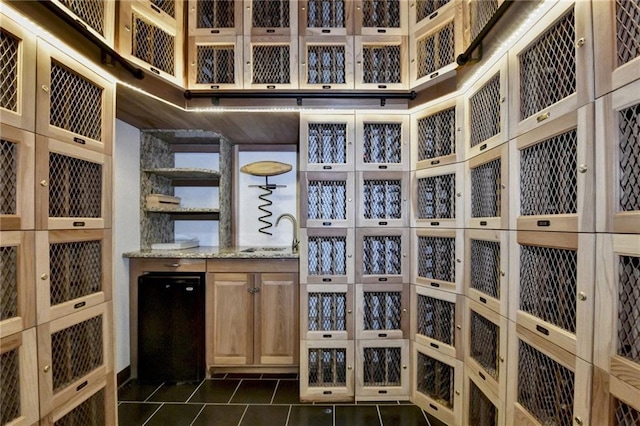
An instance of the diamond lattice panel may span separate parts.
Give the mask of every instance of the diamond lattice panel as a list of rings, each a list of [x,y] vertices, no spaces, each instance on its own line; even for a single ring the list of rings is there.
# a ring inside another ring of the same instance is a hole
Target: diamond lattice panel
[[[475,240],[471,239],[471,266],[472,264],[471,273],[470,288],[475,289],[493,298],[500,299],[500,243],[496,241]]]
[[[5,425],[9,423],[13,420],[21,416],[20,383],[20,370],[19,349],[14,349],[0,354],[0,424]]]
[[[520,189],[521,215],[550,215],[569,214],[577,212],[577,131],[574,129],[522,150],[520,162]]]
[[[621,211],[640,211],[640,103],[619,111],[620,148],[619,155],[620,170],[619,174],[620,178],[620,207]]]
[[[401,236],[365,236],[363,239],[363,262],[362,271],[364,275],[401,275]]]
[[[362,69],[363,71],[362,82],[371,84],[380,83],[401,83],[401,54],[399,45],[365,45],[362,49]]]
[[[401,386],[401,348],[391,348],[386,347],[382,348],[363,348],[363,381],[365,387],[372,386]]]
[[[233,84],[235,81],[235,45],[219,45],[215,46],[201,45],[197,47],[197,73],[196,82],[199,84]]]
[[[418,267],[418,276],[423,278],[439,280],[449,282],[455,282],[455,266],[456,262],[455,247],[455,238],[443,237],[434,237],[418,236],[418,251],[417,255]]]
[[[618,296],[618,317],[617,326],[618,332],[617,351],[618,355],[622,356],[640,365],[640,271],[640,257],[624,256],[620,256],[618,270],[619,283]]]
[[[519,55],[520,69],[520,119],[523,120],[576,92],[576,79],[575,21],[573,8],[542,35],[530,46]]]
[[[416,12],[416,23],[421,21],[429,16],[438,9],[443,6],[450,2],[452,0],[418,0],[415,2]]]
[[[198,28],[233,28],[235,25],[234,4],[234,0],[199,0],[197,3],[197,24]]]
[[[313,348],[308,350],[308,366],[309,372],[308,381],[309,387],[342,387],[346,386],[346,373],[347,369],[346,350],[338,348]]]
[[[308,331],[342,331],[346,330],[346,293],[322,292],[312,292],[308,294]]]
[[[637,1],[621,0],[616,0],[616,30],[618,66],[621,66],[640,56],[640,5]]]
[[[364,163],[400,163],[402,155],[402,125],[399,123],[364,123],[363,128],[363,155]],[[389,181],[389,185],[395,182],[399,185],[399,181]]]
[[[500,92],[500,72],[487,81],[469,100],[470,128],[470,146],[473,147],[494,136],[500,133],[501,112],[500,103],[501,99]]]
[[[171,75],[175,74],[175,59],[174,55],[175,37],[156,26],[138,14],[133,13],[132,44],[131,51],[132,55]]]
[[[315,45],[307,47],[307,67],[308,69],[307,80],[309,84],[342,84],[346,83],[346,79],[345,46],[327,45]]]
[[[101,241],[82,241],[84,242],[58,243],[50,244],[50,300],[52,306],[102,291],[102,248]]]
[[[437,299],[423,295],[418,295],[417,300],[417,333],[439,341],[452,346],[455,344],[455,304],[444,300]]]
[[[15,215],[17,206],[17,158],[18,156],[16,144],[0,138],[0,214]]]
[[[473,311],[471,311],[470,328],[470,356],[480,364],[491,376],[497,380],[499,379],[499,352],[500,340],[499,327],[495,324]]]
[[[50,98],[50,125],[96,140],[100,141],[102,136],[102,105],[103,89],[57,62],[52,60],[51,67]]]
[[[571,371],[526,343],[520,340],[519,345],[518,380],[517,401],[543,425],[556,425],[571,426],[573,422],[574,384],[575,378]]]
[[[344,123],[308,123],[308,163],[313,164],[346,164],[346,154],[347,140],[346,135],[348,126]]]
[[[255,84],[287,84],[291,82],[290,71],[290,45],[258,45],[253,47],[252,74],[252,82]]]
[[[309,237],[308,246],[308,271],[309,275],[346,275],[346,237],[314,236],[316,237]]]
[[[501,160],[499,158],[471,169],[471,217],[499,217],[501,213]]]
[[[102,199],[102,165],[83,160],[54,153],[50,153],[49,160],[49,217],[79,217],[96,218],[101,217]]]
[[[346,219],[346,206],[347,200],[346,185],[346,181],[324,181],[326,180],[316,181],[311,180],[308,185],[308,219],[323,219],[342,220]]]
[[[521,245],[520,258],[520,309],[534,316],[559,327],[572,333],[576,332],[577,251],[544,247]]]
[[[62,4],[75,14],[85,23],[99,34],[104,35],[105,13],[105,0],[59,0]]]
[[[399,330],[401,327],[401,317],[402,301],[400,292],[374,292],[364,291],[364,330]]]
[[[417,40],[417,59],[418,63],[417,74],[418,79],[424,77],[449,64],[455,62],[454,24],[453,21],[437,31],[429,34]]]
[[[498,413],[497,409],[493,404],[475,384],[474,382],[470,381],[469,396],[469,424],[476,426],[494,426],[498,425]]]
[[[417,386],[417,391],[428,396],[442,405],[450,409],[454,409],[454,369],[450,366],[426,355],[419,352],[417,354],[417,370],[416,374]]]
[[[400,0],[362,0],[362,27],[375,27],[398,28],[400,27]]]
[[[9,33],[0,28],[0,107],[11,111],[18,112],[18,107],[19,49],[20,41]]]
[[[418,161],[420,161],[455,153],[455,107],[453,107],[429,116],[417,120],[418,132]]]
[[[102,365],[104,360],[102,317],[98,316],[51,334],[51,350],[53,389],[55,393],[74,381],[84,376]]]
[[[4,246],[0,248],[0,276],[2,284],[0,287],[0,322],[18,316],[18,258],[17,247],[13,246]]]
[[[307,28],[345,28],[345,0],[309,0],[307,3]]]
[[[105,413],[106,413],[104,389],[97,392],[85,401],[54,423],[54,426],[64,426],[97,425],[106,425]]]
[[[637,426],[640,422],[640,411],[637,410],[621,401],[616,399],[615,402],[615,424],[621,426]]]
[[[498,8],[498,0],[478,0],[470,2],[471,30],[471,40],[475,39],[492,17],[495,12]]]
[[[175,18],[175,0],[150,0],[152,4],[153,4],[170,16],[174,18]]]
[[[418,201],[418,219],[446,219],[455,217],[455,174],[444,175],[428,177],[418,179],[417,191]]]
[[[252,24],[254,28],[288,28],[290,25],[290,10],[289,0],[253,0],[252,3],[253,10],[252,15]]]
[[[363,213],[365,219],[401,219],[401,205],[402,201],[401,192],[401,180],[364,180],[363,187]]]

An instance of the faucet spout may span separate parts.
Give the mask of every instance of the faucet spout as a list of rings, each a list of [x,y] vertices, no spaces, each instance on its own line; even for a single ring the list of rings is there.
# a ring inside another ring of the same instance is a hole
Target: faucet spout
[[[289,213],[283,213],[276,219],[275,226],[277,227],[281,219],[285,218],[290,220],[292,224],[293,228],[293,238],[291,247],[293,252],[297,252],[299,246],[297,221],[293,215]]]

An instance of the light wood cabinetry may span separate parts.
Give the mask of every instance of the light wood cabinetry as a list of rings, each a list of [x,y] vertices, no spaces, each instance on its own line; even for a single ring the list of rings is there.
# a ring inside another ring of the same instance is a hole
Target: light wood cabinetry
[[[355,166],[357,171],[409,171],[410,146],[409,142],[410,132],[410,116],[406,114],[371,114],[357,112],[356,117],[356,162]]]
[[[243,1],[214,0],[188,0],[188,9],[187,13],[188,29],[189,36],[229,36],[242,35],[243,27]]]
[[[298,33],[298,0],[269,1],[257,0],[243,0],[244,8],[244,36],[285,36],[296,37]]]
[[[410,177],[409,173],[388,171],[362,171],[356,173],[357,184],[356,226],[361,227],[398,227],[407,226],[409,221],[409,183]]]
[[[409,340],[393,339],[386,340],[376,339],[374,340],[358,340],[356,356],[356,397],[358,401],[405,400],[409,399],[411,380],[409,370]]]
[[[339,0],[298,0],[299,14],[299,36],[314,36],[318,35],[337,36],[345,36],[354,34],[353,33],[354,2]]]
[[[0,30],[2,37],[0,41],[1,50],[0,59],[3,64],[3,72],[0,83],[3,89],[0,99],[0,122],[17,128],[33,132],[35,128],[35,113],[36,69],[36,38],[17,23],[4,14],[0,14]],[[4,139],[5,130],[3,127],[2,134]]]
[[[465,205],[469,207],[465,211],[467,228],[507,229],[509,225],[509,165],[508,145],[504,144],[491,150],[478,155],[465,163],[465,197]]]
[[[311,36],[299,38],[299,89],[320,89],[324,90],[335,89],[349,90],[354,88],[354,42],[353,37],[325,36]]]
[[[405,284],[356,284],[356,295],[355,299],[356,315],[356,338],[366,340],[379,339],[383,340],[394,339],[409,339],[409,314],[410,298],[409,285]]]
[[[208,35],[188,37],[187,80],[189,89],[219,90],[230,89],[243,89],[243,40],[241,36],[229,35],[218,35],[214,36]],[[198,9],[203,2],[198,1]]]
[[[409,52],[407,36],[394,36],[355,36],[355,90],[400,90],[409,88],[409,62],[408,58]]]
[[[301,227],[353,227],[355,223],[355,211],[354,207],[355,201],[355,177],[353,172],[308,172],[300,174]]]
[[[309,284],[353,284],[355,280],[355,233],[353,228],[337,228],[333,229],[319,228],[302,228],[301,232],[300,255],[300,270],[301,282]]]
[[[33,133],[0,123],[0,185],[3,189],[3,195],[0,201],[0,230],[34,229],[34,192],[35,158],[35,137]],[[2,115],[4,120],[4,111]]]
[[[394,2],[388,2],[384,0],[355,0],[355,35],[407,35],[408,31],[408,12],[409,2],[404,1]]]
[[[440,228],[464,228],[464,205],[463,201],[464,187],[464,163],[457,163],[448,165],[419,170],[412,172],[411,215],[411,227]]]
[[[626,425],[636,423],[640,417],[640,390],[615,377],[610,375],[594,366],[592,391],[593,393],[593,402],[591,414],[592,424],[605,425]]]
[[[270,90],[283,89],[298,89],[298,38],[291,36],[244,36],[244,89],[266,89]]]
[[[300,171],[355,171],[355,116],[353,111],[345,111],[340,114],[334,113],[330,114],[320,113],[309,114],[301,113],[300,128]]]
[[[410,33],[414,33],[426,26],[432,25],[433,20],[438,16],[445,13],[451,9],[457,8],[461,0],[441,0],[419,1],[409,1],[409,27]]]
[[[418,285],[459,294],[463,294],[464,254],[464,231],[452,229],[415,229],[412,235],[411,254],[412,258],[411,265],[411,283]]]
[[[300,342],[300,401],[305,402],[311,402],[320,401],[324,402],[335,401],[352,401],[355,393],[354,340],[332,340],[320,341],[308,340]]]
[[[410,233],[408,228],[357,228],[356,233],[356,282],[365,284],[388,283],[407,283],[409,278],[409,257]]]
[[[465,409],[463,415],[463,426],[488,425],[501,426],[506,425],[506,409],[505,402],[496,395],[479,376],[470,369],[465,367],[465,377],[464,392]]]
[[[301,340],[354,340],[354,284],[302,284],[300,289],[301,335]]]
[[[206,317],[208,341],[207,346],[207,367],[256,366],[295,366],[298,362],[299,332],[298,322],[299,314],[298,310],[299,298],[297,261],[293,260],[221,260],[213,259],[208,261]]]
[[[115,19],[116,6],[115,2],[109,0],[87,1],[53,0],[52,3],[59,7],[64,12],[84,24],[85,28],[95,36],[100,38],[107,46],[114,47]]]

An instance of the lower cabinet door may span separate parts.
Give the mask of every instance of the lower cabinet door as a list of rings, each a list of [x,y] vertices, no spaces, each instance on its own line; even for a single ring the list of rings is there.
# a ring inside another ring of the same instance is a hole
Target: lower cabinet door
[[[350,340],[331,340],[329,341],[302,341],[300,352],[300,400],[306,402],[353,401],[354,395],[354,342]]]

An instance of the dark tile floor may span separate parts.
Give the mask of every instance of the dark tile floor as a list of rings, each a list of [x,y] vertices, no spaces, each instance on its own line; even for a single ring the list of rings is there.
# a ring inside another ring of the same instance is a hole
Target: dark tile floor
[[[441,422],[428,415],[418,407],[405,401],[369,402],[354,404],[341,403],[331,404],[305,404],[298,401],[299,384],[297,374],[231,374],[220,374],[198,383],[148,385],[131,380],[118,389],[118,413],[120,426],[154,425],[173,426],[205,425],[210,426],[402,426],[445,426]]]

